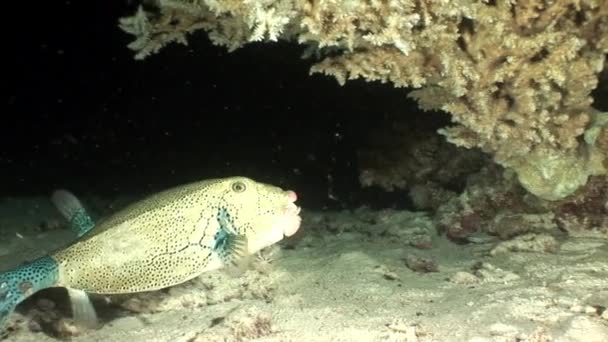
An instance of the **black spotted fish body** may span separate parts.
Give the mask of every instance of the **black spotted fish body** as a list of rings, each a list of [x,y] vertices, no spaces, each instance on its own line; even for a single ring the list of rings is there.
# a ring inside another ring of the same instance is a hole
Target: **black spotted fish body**
[[[299,208],[295,205],[296,193],[243,177],[233,177],[202,181],[167,190],[126,207],[100,223],[89,233],[83,233],[92,228],[91,220],[82,211],[74,210],[66,214],[79,218],[73,225],[82,230],[84,237],[70,246],[19,268],[0,274],[0,324],[11,313],[16,305],[31,294],[43,288],[57,286],[87,293],[114,294],[156,290],[185,282],[203,273],[238,261],[241,257],[254,253],[295,233],[300,225]]]

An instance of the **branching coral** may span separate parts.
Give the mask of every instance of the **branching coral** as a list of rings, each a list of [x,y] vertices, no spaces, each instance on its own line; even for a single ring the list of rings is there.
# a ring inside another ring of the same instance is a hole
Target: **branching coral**
[[[423,109],[441,109],[451,114],[454,125],[440,131],[451,143],[468,148],[478,148],[492,155],[499,164],[515,171],[520,182],[531,193],[548,200],[557,200],[572,194],[587,182],[588,176],[605,174],[606,147],[587,135],[606,136],[604,125],[598,125],[602,114],[592,108],[591,92],[597,85],[598,75],[605,67],[608,50],[608,0],[533,0],[529,1],[503,0],[341,0],[157,0],[157,11],[143,11],[121,21],[122,28],[138,37],[130,46],[143,58],[171,41],[185,42],[185,34],[204,28],[215,43],[233,50],[251,41],[285,39],[309,45],[321,56],[328,50],[333,53],[312,67],[311,72],[332,75],[341,83],[356,78],[389,82],[398,87],[414,87],[418,89],[410,93]]]
[[[137,37],[128,47],[136,51],[135,59],[143,59],[152,54],[157,52],[167,44],[173,42],[187,44],[187,35],[198,30],[208,31],[210,39],[216,44],[228,48],[231,52],[249,42],[265,40],[276,41],[290,23],[290,19],[296,15],[293,1],[289,0],[274,1],[270,0],[157,0],[147,6],[147,11],[142,5],[133,16],[120,19],[120,27],[126,32]]]

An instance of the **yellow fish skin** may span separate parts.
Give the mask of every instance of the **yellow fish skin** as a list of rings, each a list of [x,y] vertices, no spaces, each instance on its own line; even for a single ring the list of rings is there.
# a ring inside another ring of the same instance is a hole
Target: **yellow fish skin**
[[[296,193],[244,177],[225,178],[206,180],[180,186],[158,193],[126,207],[96,225],[92,231],[70,246],[17,269],[0,274],[0,324],[19,302],[38,290],[48,287],[63,287],[89,293],[108,294],[131,293],[156,290],[180,284],[204,273],[238,261],[241,257],[252,254],[293,234],[298,230],[301,221]],[[23,291],[25,284],[28,291]]]

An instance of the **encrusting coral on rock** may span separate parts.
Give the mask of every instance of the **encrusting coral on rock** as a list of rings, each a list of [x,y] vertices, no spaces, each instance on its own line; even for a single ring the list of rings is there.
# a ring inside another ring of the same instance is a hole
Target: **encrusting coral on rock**
[[[435,0],[342,1],[320,0],[156,0],[130,17],[121,19],[121,28],[137,37],[129,47],[137,51],[136,58],[142,59],[173,41],[186,43],[186,35],[197,30],[206,30],[214,43],[233,50],[253,41],[282,39],[308,45],[307,55],[321,57],[310,72],[332,75],[341,83],[358,78],[392,83],[396,87],[417,88],[410,93],[423,110],[443,110],[451,115],[453,125],[440,130],[450,143],[466,148],[478,148],[492,156],[495,162],[514,171],[520,184],[529,192],[545,200],[556,201],[573,194],[592,176],[605,175],[606,135],[607,115],[593,108],[591,93],[598,84],[598,75],[605,67],[608,50],[608,0],[509,1]]]

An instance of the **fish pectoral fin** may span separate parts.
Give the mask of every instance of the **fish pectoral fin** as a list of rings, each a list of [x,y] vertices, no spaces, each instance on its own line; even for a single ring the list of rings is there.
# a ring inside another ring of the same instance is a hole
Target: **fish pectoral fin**
[[[73,318],[76,325],[86,328],[91,329],[98,328],[99,324],[96,312],[93,306],[88,294],[81,290],[73,289],[69,288],[67,289],[71,304]]]
[[[217,251],[222,261],[226,265],[237,265],[244,260],[247,254],[247,249],[248,243],[247,239],[245,235],[229,234],[225,237],[225,241]]]

